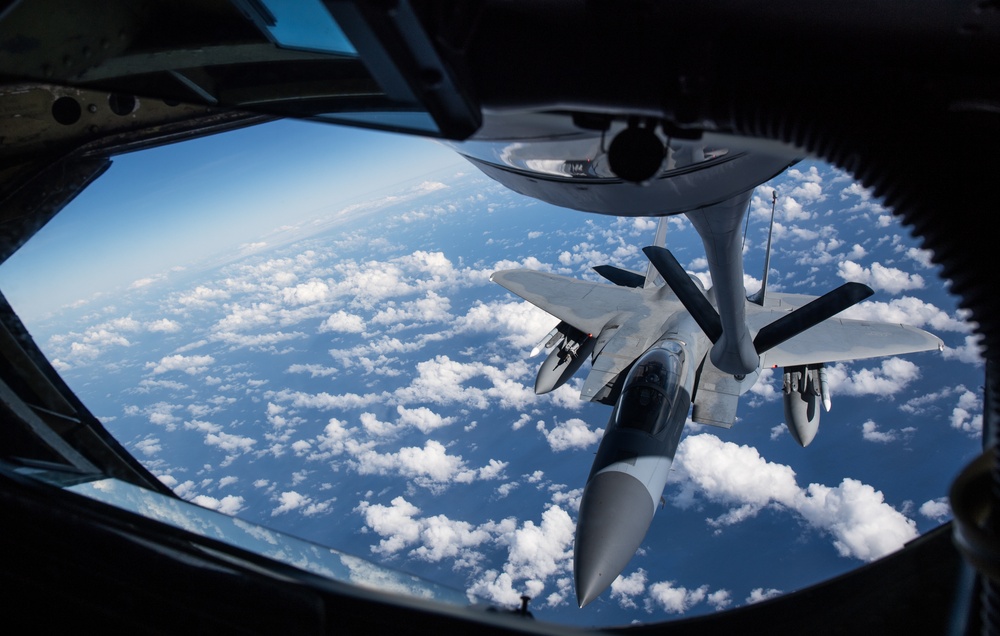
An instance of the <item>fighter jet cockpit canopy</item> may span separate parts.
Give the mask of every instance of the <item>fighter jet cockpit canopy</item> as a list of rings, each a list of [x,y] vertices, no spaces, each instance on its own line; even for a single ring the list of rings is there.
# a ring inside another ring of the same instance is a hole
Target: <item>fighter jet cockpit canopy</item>
[[[633,367],[627,376],[613,423],[614,426],[639,430],[655,436],[661,432],[667,423],[671,421],[674,411],[681,410],[686,414],[690,402],[679,399],[684,374],[684,350],[678,343],[668,340],[642,357]]]

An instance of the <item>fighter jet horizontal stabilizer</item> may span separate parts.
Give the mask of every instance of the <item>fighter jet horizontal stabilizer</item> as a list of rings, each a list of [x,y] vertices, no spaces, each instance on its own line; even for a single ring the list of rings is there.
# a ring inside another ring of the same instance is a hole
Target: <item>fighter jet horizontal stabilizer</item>
[[[712,343],[716,343],[722,335],[722,324],[718,313],[706,297],[692,280],[669,250],[665,248],[656,246],[643,247],[644,253],[703,331]]]
[[[759,355],[775,347],[872,295],[873,291],[869,286],[855,282],[848,282],[767,325],[760,330],[753,341],[754,348]]]

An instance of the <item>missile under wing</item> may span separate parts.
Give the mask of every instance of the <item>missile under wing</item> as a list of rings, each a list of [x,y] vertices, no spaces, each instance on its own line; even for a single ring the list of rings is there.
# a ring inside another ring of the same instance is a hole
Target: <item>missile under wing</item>
[[[637,288],[585,281],[555,274],[523,269],[496,271],[490,279],[596,341],[591,357],[592,366],[581,392],[581,398],[588,401],[607,401],[610,387],[622,372],[663,336],[665,326],[674,314],[688,313],[671,289],[665,285]],[[896,355],[942,348],[940,339],[922,330],[907,325],[833,317],[826,320],[762,353],[760,368],[809,365]],[[750,302],[746,304],[747,322],[753,335],[816,298],[808,295],[769,292],[763,307]],[[702,291],[708,301],[712,302],[712,290]],[[692,277],[695,286],[701,284]]]

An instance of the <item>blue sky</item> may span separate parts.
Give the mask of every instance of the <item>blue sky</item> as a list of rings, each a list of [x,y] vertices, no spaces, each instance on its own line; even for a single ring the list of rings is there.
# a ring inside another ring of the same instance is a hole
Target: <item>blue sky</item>
[[[642,271],[655,221],[583,215],[520,197],[479,174],[449,149],[421,140],[288,121],[116,159],[116,167],[51,223],[28,248],[0,269],[0,285],[70,386],[128,449],[183,498],[475,592],[494,603],[513,604],[528,590],[538,617],[590,626],[657,620],[752,602],[856,567],[946,519],[946,484],[979,445],[982,373],[968,330],[926,255],[849,174],[807,161],[771,182],[751,203],[746,287],[757,284],[772,186],[779,194],[772,277],[774,289],[819,295],[846,280],[861,280],[877,290],[874,298],[851,310],[856,318],[912,323],[944,338],[947,351],[830,366],[833,405],[810,448],[798,448],[783,428],[779,376],[772,375],[741,400],[738,423],[730,431],[688,425],[661,509],[639,553],[613,588],[582,612],[571,603],[572,532],[580,491],[611,409],[578,400],[583,374],[546,397],[530,391],[540,359],[526,356],[556,321],[487,280],[494,269],[524,267],[597,280],[591,266],[606,263]],[[709,281],[703,250],[690,224],[675,216],[666,242],[689,271]],[[79,300],[87,302],[49,316],[44,314]]]
[[[454,152],[431,140],[285,119],[274,123],[116,157],[110,170],[87,189],[40,234],[0,268],[0,287],[24,318],[36,317],[68,304],[175,267],[191,267],[213,255],[232,252],[239,245],[267,242],[269,233],[280,226],[296,226],[334,206],[463,161]]]

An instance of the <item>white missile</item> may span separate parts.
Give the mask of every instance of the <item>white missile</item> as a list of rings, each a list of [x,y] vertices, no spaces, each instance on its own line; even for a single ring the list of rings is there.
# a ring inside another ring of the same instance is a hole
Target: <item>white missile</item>
[[[824,407],[827,412],[831,411],[832,404],[831,395],[825,370],[825,367],[820,366],[818,371],[819,371],[820,390]]]
[[[560,334],[558,327],[553,328],[531,351],[528,357],[535,357],[544,349],[550,348],[555,345],[557,341],[557,337],[561,337],[561,332]]]

